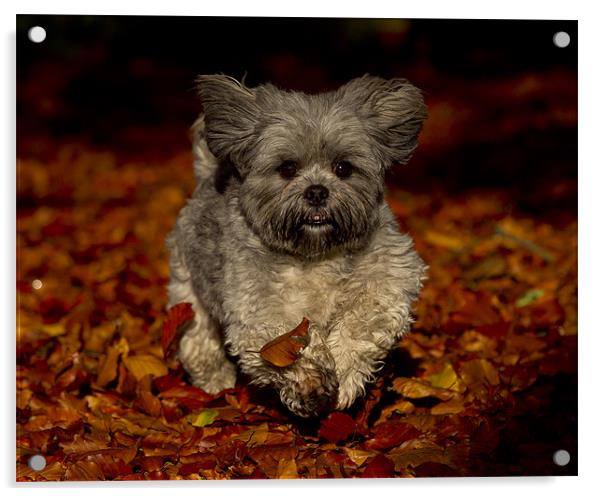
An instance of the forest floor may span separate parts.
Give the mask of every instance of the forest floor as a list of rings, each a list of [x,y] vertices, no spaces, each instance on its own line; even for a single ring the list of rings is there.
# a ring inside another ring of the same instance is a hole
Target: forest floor
[[[23,159],[18,162],[17,259],[17,481],[273,478],[383,477],[577,474],[577,215],[570,212],[558,223],[514,211],[509,190],[476,190],[457,195],[389,189],[388,200],[403,230],[410,233],[429,268],[429,277],[415,310],[416,322],[411,333],[393,350],[381,375],[352,409],[314,420],[298,419],[281,406],[275,394],[248,386],[242,378],[236,388],[211,397],[191,385],[176,358],[164,358],[161,340],[166,315],[167,252],[163,241],[193,186],[189,152],[176,153],[161,163],[131,161],[81,145],[63,145],[45,159]],[[562,468],[551,461],[557,449],[569,450],[571,462]],[[28,467],[28,459],[37,453],[46,457],[46,468],[37,472]]]

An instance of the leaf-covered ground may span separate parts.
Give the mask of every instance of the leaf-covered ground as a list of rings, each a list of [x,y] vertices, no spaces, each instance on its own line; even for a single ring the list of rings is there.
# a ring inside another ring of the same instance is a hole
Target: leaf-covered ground
[[[380,378],[351,410],[312,421],[297,419],[281,407],[275,394],[247,386],[243,377],[236,388],[212,397],[191,386],[174,356],[164,357],[160,340],[166,315],[167,255],[163,240],[193,186],[189,152],[182,152],[161,163],[131,161],[81,145],[63,145],[44,159],[18,161],[17,283],[18,297],[17,378],[17,477],[18,481],[271,478],[380,477],[576,474],[577,252],[577,218],[570,213],[554,224],[513,211],[509,191],[476,191],[454,196],[391,190],[388,197],[403,230],[412,233],[417,249],[430,266],[429,278],[416,309],[417,320],[412,332],[394,349]],[[553,465],[551,456],[558,449],[567,449],[574,458],[566,468]],[[43,454],[48,465],[35,473],[26,463],[33,454]]]

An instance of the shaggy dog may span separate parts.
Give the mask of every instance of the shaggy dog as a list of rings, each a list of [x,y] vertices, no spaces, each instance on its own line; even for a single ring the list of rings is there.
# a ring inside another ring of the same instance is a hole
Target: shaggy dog
[[[168,239],[170,262],[169,305],[190,301],[197,316],[180,341],[178,356],[195,385],[212,394],[235,385],[237,368],[228,355],[236,357],[241,371],[250,376],[252,383],[276,388],[283,403],[298,416],[314,416],[333,408],[346,409],[361,395],[398,339],[408,331],[411,323],[411,306],[418,296],[427,269],[408,235],[400,233],[395,219],[384,198],[384,174],[392,164],[406,164],[417,146],[417,137],[427,113],[420,91],[404,79],[387,80],[367,75],[353,80],[336,91],[312,95],[279,89],[268,83],[252,89],[225,75],[207,75],[197,80],[204,112],[193,127],[196,187]],[[310,320],[309,342],[291,366],[275,367],[257,353],[265,344],[296,327],[305,316]]]

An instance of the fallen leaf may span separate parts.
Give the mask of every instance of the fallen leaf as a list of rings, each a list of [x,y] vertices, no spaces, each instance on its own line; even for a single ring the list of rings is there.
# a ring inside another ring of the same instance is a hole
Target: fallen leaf
[[[531,304],[541,298],[546,293],[540,289],[531,289],[526,292],[519,298],[516,300],[515,305],[517,308],[521,308]]]
[[[192,416],[192,425],[196,427],[204,427],[213,423],[218,416],[219,412],[214,409],[207,409],[203,410],[197,415]]]
[[[345,413],[337,412],[332,412],[326,419],[322,421],[318,432],[319,436],[333,443],[336,443],[347,438],[355,432],[358,427],[354,419]]]
[[[345,452],[349,458],[357,467],[361,467],[368,458],[372,456],[373,452],[364,450],[356,449],[347,447],[343,447]]]
[[[383,454],[379,454],[372,458],[362,474],[362,478],[389,478],[395,476],[395,465],[393,461]]]
[[[117,369],[119,357],[122,357],[129,352],[129,346],[127,340],[123,337],[121,337],[116,344],[110,347],[105,358],[99,368],[96,382],[99,387],[105,387],[106,385],[117,377]]]
[[[178,405],[183,405],[190,410],[194,411],[204,407],[208,402],[214,399],[214,397],[206,393],[202,390],[193,386],[175,386],[159,393],[160,398],[173,400]],[[163,402],[163,406],[165,406],[165,402]]]
[[[291,331],[280,336],[265,344],[259,352],[263,360],[276,367],[287,367],[294,363],[298,358],[298,353],[308,345],[307,337],[310,321],[304,317],[300,324]]]
[[[171,307],[168,311],[168,313],[163,325],[163,330],[161,338],[161,346],[165,357],[169,355],[170,346],[183,326],[195,318],[194,311],[190,303],[185,302],[183,303],[179,303]]]
[[[415,410],[415,406],[412,402],[404,400],[399,400],[394,403],[383,408],[381,414],[379,418],[374,424],[377,425],[388,420],[394,413],[403,414],[407,414],[411,413]]]
[[[458,377],[451,363],[446,362],[443,369],[438,373],[432,374],[429,378],[431,385],[437,388],[452,390],[457,392],[461,392],[462,388]]]
[[[154,417],[158,417],[161,413],[161,404],[160,400],[149,391],[141,391],[138,396],[137,403],[143,411]]]
[[[388,449],[399,445],[403,442],[417,437],[421,434],[419,430],[412,426],[402,422],[390,421],[376,425],[373,430],[371,439],[368,439],[363,445],[365,448],[373,450],[379,450]]]
[[[455,467],[455,463],[453,457],[453,450],[449,449],[445,449],[435,445],[415,448],[410,446],[400,448],[399,450],[394,450],[387,455],[394,461],[395,469],[399,471],[408,467],[416,467],[428,462],[434,462],[453,467]]]
[[[456,399],[452,399],[446,402],[439,403],[431,408],[431,413],[434,415],[439,415],[454,414],[462,412],[465,408],[463,399],[458,398]]]
[[[167,375],[168,371],[167,367],[164,362],[152,355],[132,355],[124,358],[124,363],[127,368],[134,376],[137,380],[141,380],[145,376],[149,375],[156,377]]]
[[[40,328],[43,332],[49,336],[54,337],[60,336],[66,334],[67,330],[64,323],[59,322],[53,324],[41,325]]]
[[[500,381],[498,372],[492,364],[487,359],[474,359],[462,364],[460,368],[460,374],[465,384],[470,388],[477,389],[481,387],[485,384],[498,385]]]
[[[293,479],[298,477],[297,465],[294,458],[289,460],[283,459],[278,460],[277,479]]]
[[[90,461],[78,461],[68,466],[65,473],[65,480],[74,481],[102,481],[106,479],[98,464]]]
[[[450,390],[432,386],[420,380],[402,377],[394,378],[392,389],[406,398],[416,399],[425,398],[430,396],[438,398],[443,400],[447,400],[454,396],[454,392]]]
[[[448,249],[455,250],[460,250],[466,245],[465,241],[457,237],[432,230],[429,230],[424,233],[424,237],[427,242],[435,246]]]

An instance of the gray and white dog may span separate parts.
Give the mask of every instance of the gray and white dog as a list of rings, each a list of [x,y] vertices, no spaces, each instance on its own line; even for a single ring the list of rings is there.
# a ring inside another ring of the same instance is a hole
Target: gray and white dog
[[[207,75],[197,80],[204,112],[193,127],[196,187],[169,237],[170,262],[169,305],[190,301],[196,313],[194,324],[183,334],[177,355],[195,385],[212,394],[235,385],[237,368],[227,355],[237,357],[240,369],[256,384],[274,387],[285,405],[298,416],[314,416],[333,408],[345,409],[355,401],[382,366],[384,358],[412,323],[411,306],[418,296],[427,267],[415,251],[410,236],[400,233],[395,218],[383,198],[385,171],[393,164],[406,164],[417,146],[417,137],[427,113],[420,91],[404,79],[387,80],[367,75],[353,80],[336,91],[314,95],[281,90],[270,84],[250,88],[225,75]],[[257,350],[275,338],[295,328],[305,316],[310,320],[309,343],[292,365],[280,369],[263,360]]]

